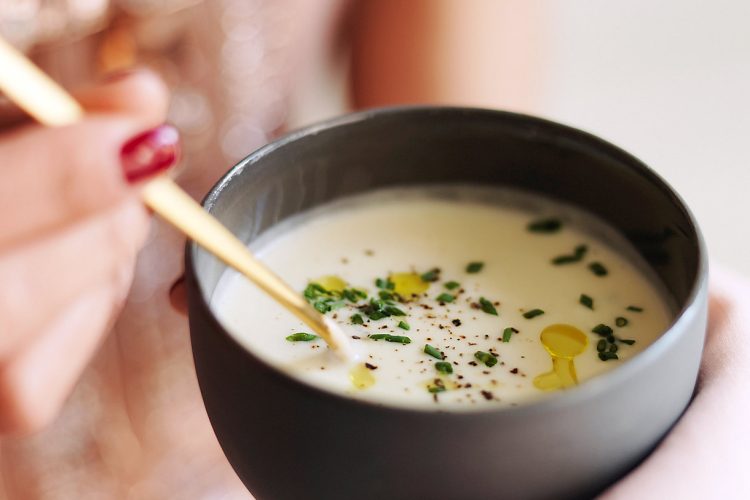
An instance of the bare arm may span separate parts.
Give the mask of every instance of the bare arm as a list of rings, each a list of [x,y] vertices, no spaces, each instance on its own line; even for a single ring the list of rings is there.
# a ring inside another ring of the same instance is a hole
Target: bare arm
[[[543,64],[540,52],[542,25],[539,9],[530,2],[495,0],[361,0],[354,8],[351,29],[353,51],[351,73],[353,104],[358,108],[407,103],[436,103],[470,105],[525,110],[533,108],[537,92],[533,83],[539,79],[539,69]]]

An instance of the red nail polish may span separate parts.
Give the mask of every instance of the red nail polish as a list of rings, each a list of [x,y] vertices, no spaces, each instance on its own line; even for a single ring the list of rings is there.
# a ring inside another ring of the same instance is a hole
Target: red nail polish
[[[136,136],[123,145],[120,154],[121,162],[125,177],[129,183],[134,183],[162,172],[175,164],[179,156],[179,134],[176,128],[169,125],[162,125]]]

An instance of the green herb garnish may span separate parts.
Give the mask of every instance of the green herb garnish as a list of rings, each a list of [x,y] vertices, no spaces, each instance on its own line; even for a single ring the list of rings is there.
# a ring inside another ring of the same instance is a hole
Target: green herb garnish
[[[393,290],[395,287],[395,283],[394,283],[388,279],[384,279],[378,278],[375,280],[375,284],[378,288],[382,289]]]
[[[498,312],[492,302],[487,299],[483,297],[480,297],[479,304],[481,308],[485,313],[497,316]]]
[[[604,339],[600,339],[597,344],[596,349],[599,352],[604,352],[606,349],[608,344],[606,340]]]
[[[389,291],[385,290],[379,290],[378,295],[381,300],[388,301],[393,301],[395,298],[393,293]]]
[[[460,287],[460,283],[459,283],[455,281],[450,281],[446,283],[443,286],[449,290],[453,290],[459,287]]]
[[[388,306],[384,309],[389,315],[394,316],[406,316],[406,313],[397,307],[393,306]]]
[[[594,333],[597,333],[598,335],[606,337],[612,335],[613,331],[612,328],[604,324],[599,324],[590,330]]]
[[[609,347],[608,352],[613,353],[617,352],[618,351],[618,347],[616,344],[612,343]]]
[[[625,308],[629,311],[636,312],[643,312],[643,308],[636,306],[632,306],[632,305]]]
[[[629,322],[627,318],[622,317],[618,317],[615,319],[615,323],[617,327],[625,327]]]
[[[372,320],[377,320],[391,316],[404,316],[406,315],[402,310],[395,306],[389,301],[379,300],[373,298],[365,305],[359,307],[361,311],[367,315]]]
[[[365,323],[361,314],[355,313],[357,314],[353,314],[350,318],[351,323],[354,324],[361,325]]]
[[[620,359],[616,353],[610,352],[599,352],[598,355],[599,359],[603,361],[614,360]]]
[[[554,265],[561,265],[578,262],[582,260],[587,252],[588,248],[586,245],[579,245],[575,247],[573,254],[569,255],[563,255],[556,257],[551,260]]]
[[[286,337],[286,340],[292,342],[298,342],[302,341],[307,342],[312,341],[318,338],[318,336],[310,333],[301,332],[297,332],[290,335]]]
[[[491,354],[487,352],[481,351],[477,351],[474,355],[475,358],[486,365],[487,367],[491,367],[497,364],[498,361],[496,357]]]
[[[398,327],[404,330],[410,330],[410,325],[404,321],[400,321],[398,324]]]
[[[452,295],[447,293],[442,293],[436,297],[436,301],[442,302],[449,303],[454,301],[455,297],[455,296]]]
[[[434,385],[428,386],[428,390],[429,392],[434,394],[439,393],[447,391],[446,390],[445,386],[441,383],[439,386],[437,383]]]
[[[313,302],[313,306],[319,313],[324,314],[330,311],[331,310],[331,306],[327,302],[323,301],[318,301],[314,303]]]
[[[425,344],[423,351],[425,353],[439,360],[443,360],[444,358],[443,354],[436,348],[428,344]]]
[[[593,299],[589,296],[585,294],[581,294],[579,299],[579,303],[592,310],[594,309],[593,304]]]
[[[422,281],[429,282],[433,282],[438,280],[440,271],[437,267],[432,269],[422,274],[421,273],[420,279],[421,277]]]
[[[601,263],[597,262],[591,262],[588,267],[596,276],[602,277],[607,275],[608,271]]]
[[[367,295],[364,291],[353,288],[346,288],[340,291],[334,290],[328,290],[319,284],[314,282],[308,284],[303,293],[307,301],[319,312],[323,314],[340,308],[345,305],[345,300],[355,303],[361,299],[365,299]]]
[[[631,339],[616,339],[620,342],[628,345],[632,345],[636,343],[636,341]]]
[[[538,316],[545,314],[545,311],[544,311],[540,309],[536,308],[523,313],[523,317],[527,319],[532,319]]]
[[[465,269],[467,273],[472,273],[472,274],[480,272],[483,268],[485,263],[481,262],[470,262],[466,267],[466,269]]]
[[[411,343],[410,337],[387,334],[374,334],[367,336],[373,340],[384,340],[388,342],[392,342],[396,343],[407,344]]]
[[[435,367],[438,372],[445,374],[451,374],[453,373],[453,369],[451,363],[442,361],[440,361],[435,363]]]
[[[505,343],[509,342],[511,338],[513,333],[518,333],[518,330],[512,327],[504,328],[502,340]]]
[[[556,218],[546,218],[533,221],[527,225],[527,230],[531,232],[540,233],[554,233],[560,230],[562,226],[562,222]]]

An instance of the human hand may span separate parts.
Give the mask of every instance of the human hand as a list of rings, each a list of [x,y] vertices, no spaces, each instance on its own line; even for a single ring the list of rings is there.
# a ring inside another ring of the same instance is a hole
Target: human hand
[[[132,278],[134,260],[148,230],[148,218],[134,184],[171,166],[178,156],[177,132],[170,127],[158,127],[166,117],[167,93],[161,82],[149,72],[141,71],[115,78],[78,96],[90,113],[78,124],[59,128],[25,126],[0,136],[0,283],[0,433],[26,432],[38,429],[53,418],[123,303]]]
[[[750,319],[750,285],[740,277],[712,268],[710,288],[709,327],[695,397],[682,417],[660,445],[641,465],[603,494],[603,500],[678,498],[682,499],[735,498],[750,498],[750,485],[745,474],[750,463],[750,433],[747,429],[747,417],[750,413],[750,344],[746,335]]]

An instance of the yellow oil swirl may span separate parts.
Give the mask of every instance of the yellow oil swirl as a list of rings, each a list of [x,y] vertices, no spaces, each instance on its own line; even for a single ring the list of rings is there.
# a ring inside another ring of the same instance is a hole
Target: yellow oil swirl
[[[349,376],[350,380],[355,388],[362,390],[366,389],[374,385],[376,380],[371,370],[367,368],[364,364],[358,364],[350,371]]]
[[[337,276],[333,275],[327,275],[312,281],[313,283],[318,284],[326,290],[330,292],[341,292],[346,288],[347,284],[344,280]]]
[[[404,299],[408,300],[425,292],[429,288],[429,283],[424,281],[418,273],[391,273],[388,278],[394,285],[394,292]]]
[[[562,324],[555,324],[547,327],[541,332],[540,339],[544,347],[550,355],[552,360],[552,371],[537,376],[534,380],[534,385],[539,389],[547,391],[569,388],[578,384],[577,376],[573,359],[584,351],[588,343],[588,338],[582,331],[570,325]]]

